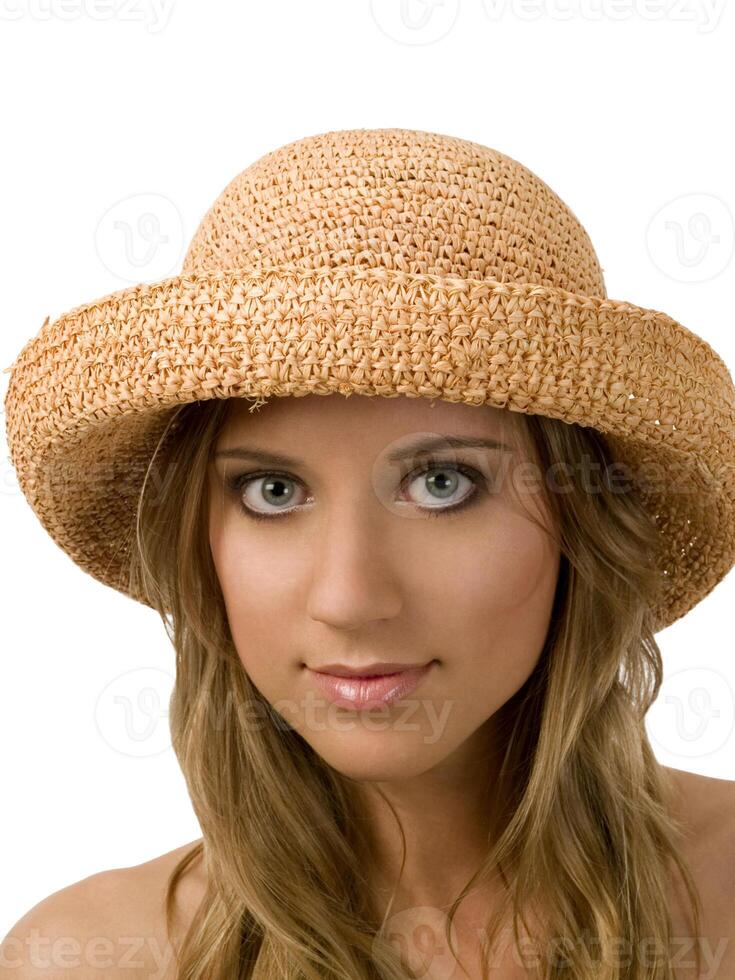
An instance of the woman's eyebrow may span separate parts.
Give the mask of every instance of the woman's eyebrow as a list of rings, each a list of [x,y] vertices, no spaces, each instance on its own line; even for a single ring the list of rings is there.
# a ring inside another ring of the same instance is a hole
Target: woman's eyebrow
[[[505,450],[511,447],[497,439],[487,437],[470,437],[458,435],[440,434],[435,436],[423,437],[406,444],[399,449],[388,454],[387,459],[391,462],[395,462],[422,452],[428,452],[444,448],[481,448]]]
[[[480,448],[505,450],[511,448],[506,444],[494,438],[472,437],[446,434],[419,438],[386,455],[389,462],[396,462],[420,453],[445,448]],[[288,467],[296,467],[305,465],[304,461],[284,455],[251,447],[238,446],[231,448],[220,450],[215,453],[215,458],[230,458],[247,459],[264,464]]]

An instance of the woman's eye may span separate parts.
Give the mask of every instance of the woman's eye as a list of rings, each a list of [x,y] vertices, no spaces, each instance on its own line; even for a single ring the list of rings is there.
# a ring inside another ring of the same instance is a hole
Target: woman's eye
[[[263,517],[278,516],[278,512],[293,508],[293,504],[298,495],[297,489],[300,485],[293,479],[286,476],[276,474],[254,475],[245,474],[235,478],[233,487],[239,492],[241,508],[250,516],[257,518]],[[260,510],[264,504],[274,508],[272,512]]]
[[[417,503],[422,510],[453,509],[469,495],[473,495],[471,488],[476,484],[463,468],[450,465],[424,468],[409,480],[408,485],[410,489],[409,502]],[[442,503],[449,503],[451,507],[440,507]]]
[[[413,503],[421,511],[432,517],[439,516],[445,512],[458,510],[477,497],[485,482],[484,477],[471,467],[454,464],[428,463],[401,480],[401,486],[406,488],[398,499],[402,503]],[[240,508],[246,515],[255,519],[267,519],[291,512],[297,509],[299,491],[303,489],[299,481],[285,474],[271,473],[244,473],[227,478],[228,487],[237,496]]]

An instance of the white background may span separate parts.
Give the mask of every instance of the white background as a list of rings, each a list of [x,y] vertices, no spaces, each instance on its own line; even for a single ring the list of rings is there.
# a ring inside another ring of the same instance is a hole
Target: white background
[[[208,207],[230,179],[261,155],[291,140],[333,129],[398,126],[459,136],[494,147],[529,166],[565,200],[586,227],[601,259],[609,296],[664,311],[709,342],[732,370],[735,360],[732,299],[735,150],[732,140],[734,9],[720,2],[696,3],[677,0],[506,0],[373,0],[185,3],[177,0],[0,0],[0,74],[2,117],[0,268],[2,276],[0,367],[7,368],[45,319],[135,282],[178,274],[187,244]],[[20,494],[4,444],[1,463],[1,670],[0,935],[44,896],[97,871],[139,863],[201,836],[169,741],[165,707],[173,680],[173,654],[156,614],[83,574],[49,538]],[[658,635],[667,679],[647,722],[658,758],[672,767],[735,780],[733,610],[735,579],[731,574],[686,617]]]

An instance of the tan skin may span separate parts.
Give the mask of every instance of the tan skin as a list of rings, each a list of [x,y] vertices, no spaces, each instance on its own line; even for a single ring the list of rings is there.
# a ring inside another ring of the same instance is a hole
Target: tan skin
[[[238,401],[220,436],[217,451],[246,447],[297,457],[302,465],[277,469],[290,496],[285,504],[266,485],[267,467],[257,462],[215,457],[212,473],[210,544],[236,648],[251,679],[271,705],[283,704],[286,719],[333,768],[361,782],[366,814],[375,837],[376,887],[388,888],[400,868],[400,838],[389,810],[373,789],[377,783],[396,808],[407,832],[408,856],[403,878],[411,884],[398,898],[405,907],[446,905],[471,875],[487,848],[487,788],[499,763],[492,719],[500,707],[524,684],[538,660],[547,631],[559,566],[559,547],[507,493],[482,489],[514,457],[512,449],[440,449],[433,470],[452,480],[444,497],[436,494],[416,455],[399,470],[387,457],[422,434],[510,441],[511,433],[500,410],[423,399],[311,396],[297,399],[276,399],[254,416]],[[304,666],[384,660],[415,664],[438,660],[432,672],[400,710],[365,713],[336,709],[320,695]],[[235,493],[221,489],[227,474],[261,474]],[[242,513],[242,503],[270,517],[257,521]],[[522,503],[532,509],[540,497],[528,491]],[[474,481],[455,467],[474,467]],[[315,694],[320,703],[309,716],[307,708]],[[430,518],[419,507],[434,507]]]
[[[450,434],[507,440],[515,460],[519,451],[499,411],[424,399],[310,397],[276,400],[251,415],[245,403],[235,403],[216,447],[218,451],[245,446],[299,458],[299,465],[286,467],[222,457],[213,461],[209,537],[236,647],[254,684],[330,765],[360,782],[376,853],[372,885],[378,906],[390,893],[400,854],[400,837],[374,786],[379,784],[398,810],[407,835],[407,860],[394,910],[446,907],[478,864],[486,848],[486,794],[479,776],[498,766],[492,717],[526,680],[537,661],[549,621],[560,556],[537,498],[520,488],[521,500],[501,493],[481,493],[465,508],[430,519],[419,506],[447,508],[472,494],[473,481],[449,466],[466,465],[491,479],[506,456],[499,450],[442,450],[433,471],[456,476],[448,495],[434,496],[414,457],[400,470],[386,458],[418,435]],[[138,935],[140,969],[68,970],[56,975],[173,977],[163,920],[163,891],[168,873],[194,842],[139,866],[100,873],[54,894],[30,911],[11,931],[17,938],[35,925],[47,936]],[[706,903],[702,935],[709,938],[720,968],[703,976],[735,977],[735,942],[728,942],[735,902],[735,783],[670,770],[677,786],[679,811],[691,831],[686,847]],[[415,709],[407,730],[395,722],[406,714],[397,709],[381,713],[382,726],[367,727],[363,713],[318,703],[306,667],[339,660],[346,663],[376,659],[416,663],[437,659],[434,669],[409,699]],[[474,931],[495,896],[489,887],[465,900],[456,921],[461,959],[470,977],[479,976],[473,951]],[[182,933],[202,897],[206,879],[200,861],[183,878],[176,932]],[[502,980],[526,976],[511,949],[490,975]],[[286,504],[264,492],[267,474],[280,474],[290,495]],[[261,474],[239,489],[225,488],[225,477],[247,472]],[[50,971],[4,970],[0,964],[0,978],[50,977]],[[691,934],[673,896],[674,936]],[[243,502],[275,517],[256,521],[242,513]],[[680,969],[680,980],[695,976]]]
[[[0,980],[92,980],[175,980],[173,954],[165,930],[164,899],[166,880],[179,860],[200,842],[200,838],[138,865],[102,871],[53,893],[31,908],[10,930],[0,949]],[[735,933],[732,926],[735,903],[735,782],[707,777],[665,767],[676,785],[679,802],[675,810],[689,830],[682,856],[689,861],[703,897],[704,915],[699,944],[709,955],[699,978],[686,963],[693,960],[692,940],[680,941],[673,947],[680,959],[677,980],[731,980],[735,975]],[[205,893],[206,876],[200,857],[186,871],[177,889],[175,936],[178,943]],[[489,973],[492,980],[528,980],[509,949],[506,959]],[[672,898],[673,936],[691,937],[688,921]],[[30,944],[35,935],[44,963],[48,963],[51,949],[56,953],[55,966],[30,966]]]

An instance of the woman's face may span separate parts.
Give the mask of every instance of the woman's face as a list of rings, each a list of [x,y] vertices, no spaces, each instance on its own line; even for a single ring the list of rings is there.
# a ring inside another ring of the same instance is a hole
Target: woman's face
[[[212,555],[222,590],[234,644],[252,682],[264,697],[331,767],[360,781],[404,779],[443,765],[484,757],[490,746],[493,716],[526,681],[537,662],[547,633],[558,572],[559,552],[542,509],[540,493],[511,478],[515,468],[526,459],[516,433],[522,418],[498,409],[421,398],[318,395],[274,399],[252,414],[245,400],[233,400],[212,462],[209,530]],[[310,670],[332,663],[360,666],[377,661],[433,665],[416,689],[396,703],[369,708],[339,707],[325,696]],[[453,448],[448,436],[503,441],[509,448]],[[400,461],[391,459],[418,439],[440,438],[431,456],[413,451]],[[289,462],[244,457],[245,450],[289,458]],[[264,725],[264,715],[252,712],[252,723]],[[242,449],[242,456],[218,454]]]

